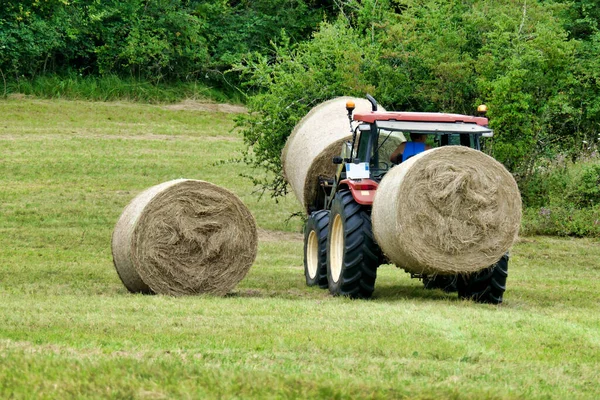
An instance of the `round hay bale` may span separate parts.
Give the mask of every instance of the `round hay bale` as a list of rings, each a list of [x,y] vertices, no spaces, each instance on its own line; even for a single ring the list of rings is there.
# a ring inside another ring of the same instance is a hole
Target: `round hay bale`
[[[517,238],[521,217],[521,199],[517,185],[512,175],[497,161],[482,152],[461,146],[446,146],[426,151],[389,170],[379,186],[373,203],[372,222],[376,241],[391,262],[411,273],[444,275],[475,272],[494,264],[512,245]]]
[[[345,106],[348,100],[354,101],[356,106],[354,113],[367,113],[371,111],[371,103],[364,98],[338,97],[320,104],[316,106],[296,124],[283,149],[281,159],[285,178],[305,210],[314,202],[319,190],[318,179],[319,175],[332,179],[338,166],[332,163],[332,158],[340,154],[343,142],[351,139],[352,135]],[[380,111],[384,111],[383,107],[379,107]]]
[[[255,220],[247,208],[236,195],[225,189],[210,183],[198,180],[179,179],[157,185],[146,190],[133,199],[123,212],[114,229],[112,240],[112,251],[115,268],[124,284],[131,292],[153,293],[173,295],[185,295],[206,293],[221,295],[228,293],[247,273],[256,257],[258,238]]]

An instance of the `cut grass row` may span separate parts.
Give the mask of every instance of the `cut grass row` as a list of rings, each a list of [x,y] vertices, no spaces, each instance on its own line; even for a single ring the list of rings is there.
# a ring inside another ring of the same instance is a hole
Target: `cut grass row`
[[[232,115],[194,111],[173,111],[157,106],[17,99],[0,102],[0,237],[0,398],[475,398],[597,398],[600,394],[598,363],[600,358],[600,241],[589,239],[523,238],[512,250],[509,281],[504,305],[498,307],[465,302],[439,291],[425,291],[419,282],[391,266],[381,266],[373,301],[355,301],[330,297],[325,291],[303,285],[300,221],[283,222],[299,207],[291,197],[277,205],[268,198],[258,201],[249,182],[238,177],[243,168],[240,164],[215,165],[218,160],[236,157],[244,146],[233,130]],[[155,184],[180,177],[204,179],[231,189],[243,198],[264,230],[255,266],[230,296],[219,298],[207,296],[180,298],[128,294],[113,268],[109,239],[116,221],[126,204],[140,191]]]

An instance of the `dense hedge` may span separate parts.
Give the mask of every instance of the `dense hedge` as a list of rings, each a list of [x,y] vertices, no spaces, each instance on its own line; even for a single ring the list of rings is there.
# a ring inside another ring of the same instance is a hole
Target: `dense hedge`
[[[30,77],[50,72],[62,74],[77,72],[83,75],[114,74],[157,81],[168,80],[214,79],[245,54],[251,51],[264,52],[270,42],[280,36],[282,30],[295,39],[301,40],[311,32],[322,18],[332,12],[332,5],[328,1],[280,0],[231,1],[209,0],[3,0],[0,10],[0,69],[8,78]]]

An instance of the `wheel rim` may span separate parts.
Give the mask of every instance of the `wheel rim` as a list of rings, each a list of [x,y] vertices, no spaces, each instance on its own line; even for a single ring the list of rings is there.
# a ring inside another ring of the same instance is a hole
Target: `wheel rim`
[[[308,274],[311,279],[315,278],[317,274],[318,264],[318,241],[317,236],[314,230],[311,230],[308,237],[307,244],[307,251],[306,258]]]
[[[340,215],[339,214],[335,216],[331,229],[331,236],[329,253],[330,255],[330,269],[333,282],[337,283],[341,275],[343,258],[344,247],[343,223]]]

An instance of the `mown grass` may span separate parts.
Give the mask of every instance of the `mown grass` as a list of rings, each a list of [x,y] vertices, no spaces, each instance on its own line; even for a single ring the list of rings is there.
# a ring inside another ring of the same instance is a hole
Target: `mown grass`
[[[422,289],[421,284],[393,266],[381,266],[373,301],[356,301],[331,297],[324,291],[303,285],[300,220],[284,221],[299,207],[291,197],[277,204],[266,197],[259,201],[248,181],[239,177],[242,164],[217,164],[219,160],[237,157],[244,144],[233,129],[232,115],[199,111],[175,111],[156,105],[46,101],[25,98],[0,101],[0,350],[0,398],[418,398],[422,399],[447,398],[597,398],[600,394],[600,241],[592,239],[523,238],[512,250],[508,288],[503,306],[492,306],[457,300],[456,296]],[[228,188],[240,195],[256,217],[262,231],[257,262],[231,295],[221,298],[206,296],[179,298],[128,294],[114,270],[110,249],[111,230],[124,207],[138,192],[155,184],[179,177],[205,179]]]

